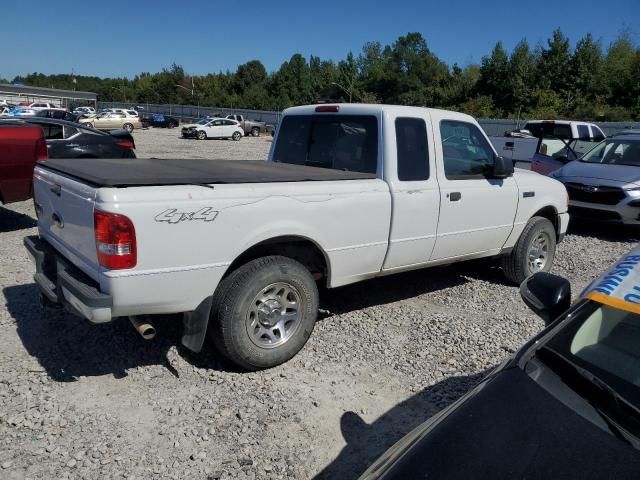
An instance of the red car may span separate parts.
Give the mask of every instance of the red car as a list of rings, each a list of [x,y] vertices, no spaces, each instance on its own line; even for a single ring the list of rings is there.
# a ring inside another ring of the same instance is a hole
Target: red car
[[[46,142],[42,130],[39,126],[9,122],[0,124],[0,204],[26,200],[32,196],[32,179],[34,167],[37,161],[48,158]]]

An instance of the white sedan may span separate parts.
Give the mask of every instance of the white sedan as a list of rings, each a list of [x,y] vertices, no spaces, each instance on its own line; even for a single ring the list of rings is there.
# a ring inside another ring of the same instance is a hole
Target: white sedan
[[[185,125],[182,129],[182,136],[186,138],[193,137],[202,140],[209,138],[230,138],[237,142],[245,135],[241,126],[236,120],[218,118],[204,118],[193,124]]]

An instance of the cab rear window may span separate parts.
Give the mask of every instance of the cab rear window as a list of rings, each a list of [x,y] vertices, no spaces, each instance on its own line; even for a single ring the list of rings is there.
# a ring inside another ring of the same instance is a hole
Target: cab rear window
[[[377,167],[378,126],[376,116],[359,115],[309,115],[305,116],[291,115],[282,120],[272,160],[278,162],[366,173],[376,173]]]

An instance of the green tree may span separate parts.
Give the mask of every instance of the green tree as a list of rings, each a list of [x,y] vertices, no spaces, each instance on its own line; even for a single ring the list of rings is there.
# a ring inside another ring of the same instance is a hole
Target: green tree
[[[568,38],[562,33],[559,28],[552,33],[552,38],[547,41],[547,47],[541,50],[540,58],[538,64],[538,85],[541,90],[549,90],[555,92],[563,101],[562,110],[567,111],[571,108],[574,98],[570,83],[571,61],[571,52]]]
[[[532,53],[526,40],[522,40],[515,47],[509,59],[508,72],[508,97],[507,110],[515,114],[519,114],[527,110],[531,103],[531,94],[535,87],[535,77],[536,59],[533,53]]]
[[[480,69],[480,78],[478,84],[478,91],[481,96],[487,96],[492,98],[497,108],[506,111],[511,111],[509,88],[510,77],[509,64],[509,58],[501,42],[497,42],[490,56],[483,57]]]

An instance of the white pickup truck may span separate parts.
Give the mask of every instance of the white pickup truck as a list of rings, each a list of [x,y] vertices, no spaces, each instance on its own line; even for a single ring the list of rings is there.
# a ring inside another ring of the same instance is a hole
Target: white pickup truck
[[[207,333],[222,354],[245,369],[267,368],[289,360],[303,347],[314,329],[319,301],[318,286],[337,287],[383,275],[484,257],[499,257],[508,278],[518,283],[535,271],[551,269],[557,243],[563,238],[568,222],[566,190],[561,182],[516,168],[496,154],[484,132],[472,117],[454,112],[411,107],[348,104],[297,107],[286,110],[267,161],[143,160],[51,160],[39,164],[34,171],[34,195],[40,235],[25,238],[25,245],[37,264],[35,279],[47,303],[57,303],[96,324],[120,317],[128,317],[143,336],[153,336],[153,314],[184,313],[183,344],[195,352],[201,349]]]

